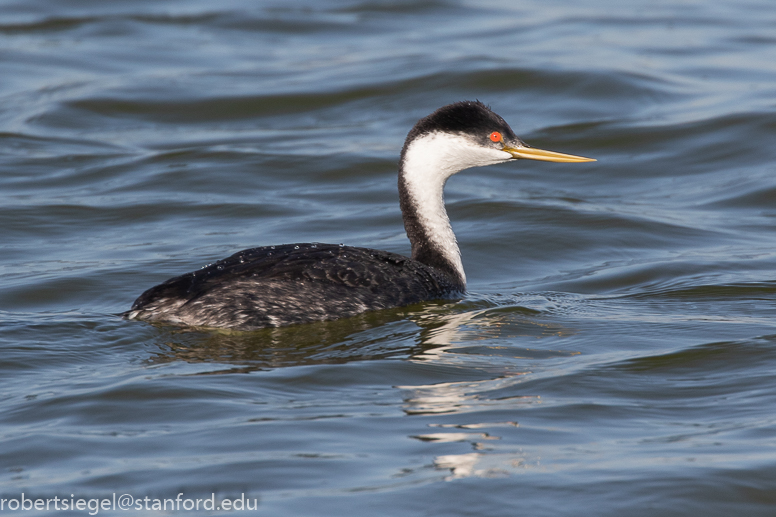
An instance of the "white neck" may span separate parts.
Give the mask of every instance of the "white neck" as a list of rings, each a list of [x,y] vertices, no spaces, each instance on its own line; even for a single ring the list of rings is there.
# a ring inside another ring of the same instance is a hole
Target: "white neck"
[[[447,179],[457,172],[471,167],[495,164],[512,159],[510,154],[496,149],[483,147],[464,135],[452,135],[448,133],[430,133],[414,139],[404,150],[400,174],[400,189],[405,189],[401,194],[406,229],[413,247],[413,258],[421,260],[431,254],[442,259],[459,277],[464,287],[466,279],[459,248],[445,208],[443,190]]]

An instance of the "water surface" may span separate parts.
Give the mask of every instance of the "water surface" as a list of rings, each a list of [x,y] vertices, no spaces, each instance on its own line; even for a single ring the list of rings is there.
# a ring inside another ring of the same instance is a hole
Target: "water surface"
[[[265,515],[742,515],[773,515],[776,502],[776,283],[774,141],[776,134],[776,13],[766,0],[706,2],[460,2],[453,1],[113,2],[16,0],[0,2],[0,274],[0,461],[1,496],[111,498],[113,493],[140,498],[250,498]],[[447,205],[462,251],[470,292],[461,302],[435,302],[339,321],[248,333],[197,331],[118,319],[145,288],[248,247],[293,242],[338,242],[409,253],[398,207],[395,170],[403,139],[416,120],[444,104],[464,99],[486,101],[531,145],[599,159],[591,164],[512,163],[464,172],[447,183]]]

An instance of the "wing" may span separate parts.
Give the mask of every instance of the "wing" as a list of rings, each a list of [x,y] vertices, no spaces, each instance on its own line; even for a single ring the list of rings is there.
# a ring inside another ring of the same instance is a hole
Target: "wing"
[[[401,306],[428,300],[455,296],[459,290],[443,273],[404,256],[383,251],[336,245],[311,243],[254,248],[241,251],[228,258],[204,267],[200,270],[176,277],[148,290],[139,297],[126,315],[131,318],[155,320],[201,326],[225,327],[245,330],[346,317],[372,310]]]

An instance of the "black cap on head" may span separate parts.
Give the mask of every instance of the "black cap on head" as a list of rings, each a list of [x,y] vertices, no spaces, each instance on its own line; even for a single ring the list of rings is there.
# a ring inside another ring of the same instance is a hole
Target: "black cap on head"
[[[505,120],[480,101],[463,101],[441,107],[431,114],[419,120],[408,135],[407,141],[410,141],[419,136],[434,132],[465,133],[480,139],[484,142],[488,139],[488,135],[494,131],[501,132],[506,142],[518,139]]]

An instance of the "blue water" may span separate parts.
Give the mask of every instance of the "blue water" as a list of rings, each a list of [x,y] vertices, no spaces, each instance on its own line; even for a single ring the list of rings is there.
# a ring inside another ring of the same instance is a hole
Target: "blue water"
[[[153,500],[212,499],[218,506],[184,513],[231,513],[223,501],[243,498],[262,515],[715,516],[776,514],[776,150],[776,13],[770,1],[595,2],[335,1],[325,2],[16,0],[0,4],[0,501],[54,499],[109,501],[99,514],[156,514]],[[597,158],[592,164],[511,163],[463,172],[447,184],[446,199],[469,281],[469,295],[459,302],[435,302],[333,322],[245,333],[190,330],[117,318],[146,288],[248,247],[315,240],[410,253],[398,206],[396,167],[403,139],[416,120],[444,104],[479,98],[505,118],[525,141],[537,147]],[[113,505],[114,493],[140,503],[126,512]],[[91,509],[58,511],[51,506],[35,514],[95,514]]]

